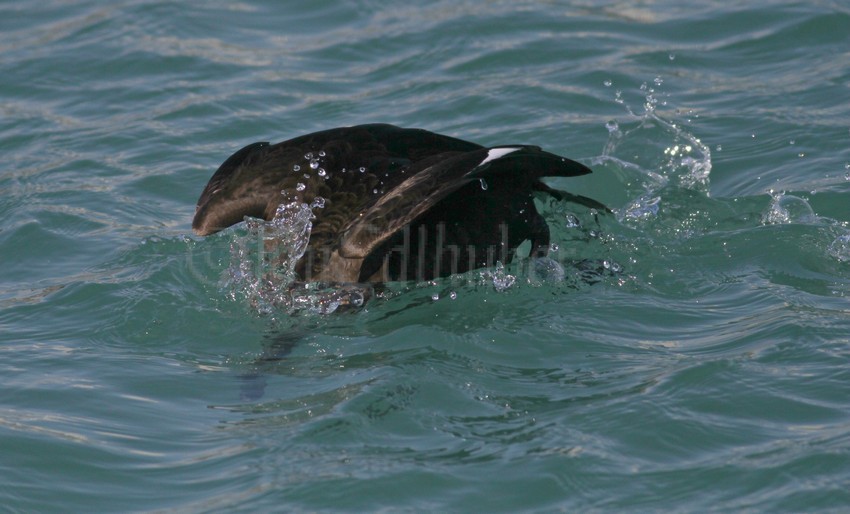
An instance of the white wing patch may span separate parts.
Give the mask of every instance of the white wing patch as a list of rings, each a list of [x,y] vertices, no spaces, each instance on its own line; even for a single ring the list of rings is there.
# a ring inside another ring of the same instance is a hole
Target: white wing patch
[[[522,149],[522,147],[503,147],[499,148],[493,148],[488,151],[488,155],[478,166],[482,166],[496,159],[498,159],[506,155],[511,153]]]

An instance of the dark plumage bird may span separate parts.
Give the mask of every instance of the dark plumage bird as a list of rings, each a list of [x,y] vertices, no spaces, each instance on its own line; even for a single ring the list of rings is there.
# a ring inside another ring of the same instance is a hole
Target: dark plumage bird
[[[315,213],[308,249],[295,268],[300,280],[344,283],[404,280],[425,280],[510,261],[516,247],[530,239],[532,256],[545,256],[549,248],[549,226],[533,205],[537,193],[607,211],[606,207],[592,199],[552,189],[541,181],[541,177],[569,177],[589,174],[591,170],[578,162],[543,151],[537,146],[517,145],[487,147],[419,129],[407,129],[385,124],[370,124],[316,132],[273,145],[265,142],[251,144],[231,155],[214,174],[200,196],[192,226],[198,235],[209,235],[243,220],[247,216],[272,220],[280,204],[294,200],[311,205],[320,196],[325,205]]]

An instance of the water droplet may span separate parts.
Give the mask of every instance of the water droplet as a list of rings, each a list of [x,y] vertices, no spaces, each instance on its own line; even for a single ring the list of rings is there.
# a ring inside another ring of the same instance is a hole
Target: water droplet
[[[611,120],[607,122],[606,122],[605,126],[609,133],[612,133],[618,130],[618,124],[615,120]]]
[[[721,150],[722,152],[722,145],[718,144],[717,146],[716,144],[716,151],[720,152]]]
[[[581,226],[579,219],[574,215],[570,214],[566,215],[566,224],[565,224],[567,228],[576,228]]]
[[[310,178],[310,175],[305,173],[304,175],[303,173],[303,178],[308,179]]]
[[[676,57],[675,54],[670,53],[668,56],[669,60],[671,61],[675,60]]]
[[[311,152],[309,152],[304,156],[305,160],[312,160],[313,158],[313,153]]]
[[[431,295],[431,299],[434,301],[436,301],[440,299],[439,294],[435,293]]]
[[[303,191],[306,189],[306,185],[303,183],[297,183],[296,188],[297,191]]]
[[[790,146],[791,145],[795,145],[796,141],[792,139],[792,140],[789,141]]]
[[[300,171],[300,166],[296,164],[296,165],[293,166],[293,171],[296,172]]]
[[[323,168],[319,168],[318,170],[318,174],[319,176],[324,178],[327,177],[327,173],[325,169]]]
[[[366,170],[366,168],[364,167],[360,167],[359,170],[360,173],[364,173]]]
[[[605,80],[603,83],[604,86],[607,87],[611,87],[613,83],[612,82],[611,80]]]
[[[310,208],[313,209],[319,208],[320,209],[325,207],[325,200],[323,197],[317,196],[314,200],[310,205]]]
[[[319,166],[319,162],[316,160],[311,160],[310,163],[310,168],[314,170],[318,168]]]
[[[376,188],[372,190],[373,194],[377,194],[378,193],[378,189]]]
[[[318,157],[322,157],[326,156],[326,155],[325,151],[320,151],[318,155],[320,156]]]
[[[449,299],[455,300],[457,297],[457,293],[455,291],[451,291],[449,297],[451,298]]]
[[[663,83],[663,79],[659,76],[657,76],[654,80],[655,85],[657,86],[661,86]]]
[[[559,249],[559,245],[556,243],[551,243],[549,247],[549,251],[552,252],[557,252]]]
[[[488,185],[485,179],[484,178],[480,178],[479,180],[481,189],[486,191],[488,189]]]

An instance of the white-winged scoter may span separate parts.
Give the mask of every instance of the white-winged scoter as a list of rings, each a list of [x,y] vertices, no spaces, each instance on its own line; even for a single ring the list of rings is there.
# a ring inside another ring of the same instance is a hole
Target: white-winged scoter
[[[572,177],[592,173],[588,166],[528,145],[511,145],[488,147],[419,129],[408,129],[386,124],[371,124],[320,131],[275,144],[260,142],[249,145],[230,156],[212,176],[199,198],[192,226],[198,235],[209,235],[241,221],[247,216],[272,220],[284,201],[311,204],[320,196],[324,207],[315,210],[307,251],[295,267],[300,280],[340,283],[428,280],[495,264],[497,260],[508,265],[517,246],[530,239],[532,257],[546,256],[549,249],[549,227],[534,205],[533,196],[542,194],[607,212],[607,207],[592,199],[549,188],[541,177]]]

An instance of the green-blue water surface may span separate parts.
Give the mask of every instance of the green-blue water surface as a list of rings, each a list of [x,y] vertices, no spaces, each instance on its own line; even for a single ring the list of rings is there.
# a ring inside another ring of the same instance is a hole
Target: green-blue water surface
[[[759,0],[748,3],[656,1],[443,1],[404,3],[382,1],[49,1],[0,3],[0,504],[8,512],[524,511],[843,512],[850,507],[850,10],[844,1]],[[551,185],[602,200],[616,212],[597,221],[557,202],[541,205],[551,226],[559,260],[592,259],[607,268],[590,282],[568,265],[564,282],[530,278],[518,265],[406,287],[358,312],[325,315],[258,308],[259,293],[234,277],[244,226],[201,239],[189,227],[198,195],[217,166],[234,151],[253,141],[279,141],[312,131],[370,121],[420,127],[488,145],[527,143],[579,160],[595,169],[591,177],[549,180]],[[297,343],[282,360],[260,362],[281,336]]]

